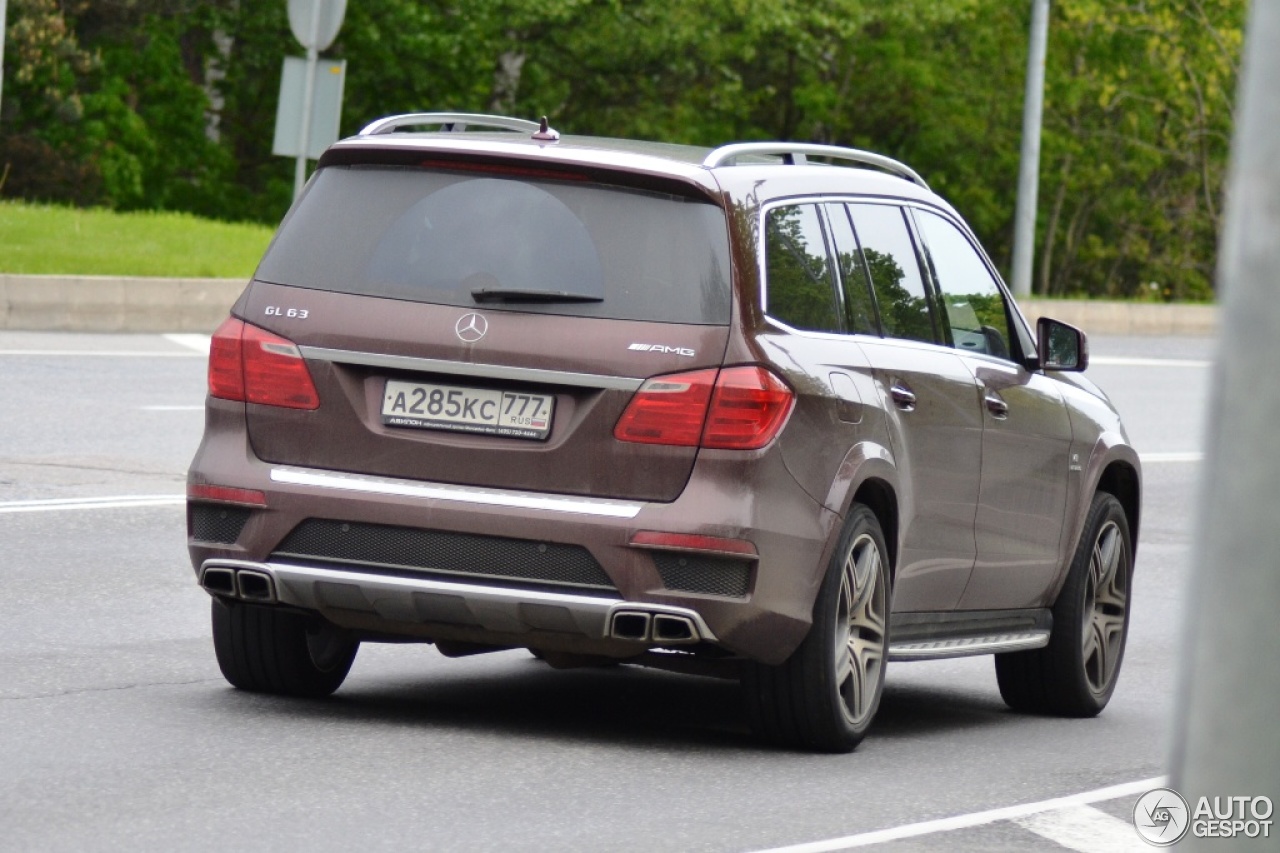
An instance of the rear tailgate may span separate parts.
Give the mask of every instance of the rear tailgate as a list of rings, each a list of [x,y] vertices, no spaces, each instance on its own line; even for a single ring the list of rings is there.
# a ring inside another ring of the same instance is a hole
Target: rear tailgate
[[[274,242],[241,306],[242,319],[294,342],[306,360],[322,403],[312,412],[249,404],[248,429],[255,454],[270,463],[456,484],[655,501],[674,501],[689,478],[697,448],[621,442],[612,437],[615,424],[642,380],[653,375],[721,365],[729,334],[728,247],[722,210],[708,202],[587,183],[401,168],[332,167],[321,172]]]
[[[245,304],[245,319],[298,343],[310,369],[322,405],[314,412],[249,404],[247,421],[255,455],[271,463],[458,484],[657,501],[675,500],[689,477],[697,449],[621,442],[613,438],[613,426],[645,376],[719,364],[726,345],[728,327],[682,325],[553,316],[419,304],[255,283]],[[552,397],[554,408],[546,439],[389,425],[382,416],[388,381]],[[474,313],[488,326],[482,340],[468,345],[455,333],[460,321]],[[295,318],[277,316],[275,309],[294,309]]]

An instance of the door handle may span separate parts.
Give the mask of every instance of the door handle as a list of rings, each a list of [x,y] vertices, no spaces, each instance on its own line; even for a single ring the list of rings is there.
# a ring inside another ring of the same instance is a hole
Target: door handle
[[[1009,410],[1008,404],[1001,398],[999,394],[993,391],[986,391],[984,395],[984,401],[989,412],[998,419],[1003,419],[1007,418]]]
[[[901,383],[895,383],[890,390],[890,394],[898,407],[905,411],[911,411],[915,408],[917,401],[916,395],[907,387]]]

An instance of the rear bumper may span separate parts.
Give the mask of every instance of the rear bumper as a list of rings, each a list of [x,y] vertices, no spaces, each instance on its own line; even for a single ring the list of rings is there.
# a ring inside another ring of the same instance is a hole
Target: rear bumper
[[[751,454],[704,450],[682,495],[671,504],[471,487],[270,464],[256,458],[243,431],[243,408],[210,400],[208,430],[189,471],[189,483],[257,490],[266,495],[266,508],[253,509],[232,543],[195,539],[189,513],[189,550],[199,580],[212,594],[306,609],[340,625],[374,635],[588,651],[623,656],[657,646],[710,643],[732,653],[771,664],[785,660],[808,632],[814,599],[840,519],[809,497],[786,471],[776,446]],[[313,518],[359,526],[381,525],[467,536],[499,536],[532,543],[562,543],[587,549],[614,589],[563,588],[500,576],[462,577],[427,566],[362,565],[359,560],[315,559],[278,553],[292,531]],[[639,531],[657,531],[751,541],[758,553],[744,595],[715,595],[669,588],[651,550],[631,542]],[[247,570],[250,594],[244,595],[236,578]],[[254,594],[269,586],[267,600]]]
[[[494,635],[525,638],[538,632],[584,638],[588,641],[618,640],[626,644],[621,651],[633,651],[636,643],[680,645],[717,641],[714,634],[696,611],[671,606],[633,603],[592,596],[498,587],[424,578],[373,575],[363,572],[277,562],[259,563],[215,558],[205,561],[198,574],[201,585],[212,594],[259,604],[282,604],[317,612],[333,623],[350,628],[360,627],[373,618],[390,625],[453,625]]]

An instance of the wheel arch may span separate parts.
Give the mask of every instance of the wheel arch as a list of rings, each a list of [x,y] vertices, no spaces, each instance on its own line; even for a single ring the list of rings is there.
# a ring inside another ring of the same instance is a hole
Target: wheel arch
[[[1113,495],[1120,503],[1125,513],[1130,532],[1131,547],[1136,555],[1141,509],[1140,484],[1140,474],[1136,468],[1124,460],[1115,460],[1108,464],[1100,476],[1096,490]]]
[[[884,536],[888,554],[891,587],[896,574],[898,562],[900,517],[896,491],[890,483],[883,479],[873,476],[861,482],[852,496],[850,504],[862,504],[868,507],[877,518]]]

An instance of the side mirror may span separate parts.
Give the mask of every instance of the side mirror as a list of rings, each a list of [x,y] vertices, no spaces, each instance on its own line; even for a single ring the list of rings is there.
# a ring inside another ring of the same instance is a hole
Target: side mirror
[[[1040,365],[1044,370],[1082,372],[1088,367],[1088,348],[1086,335],[1077,328],[1053,319],[1042,317],[1037,320],[1037,342],[1040,359]]]

